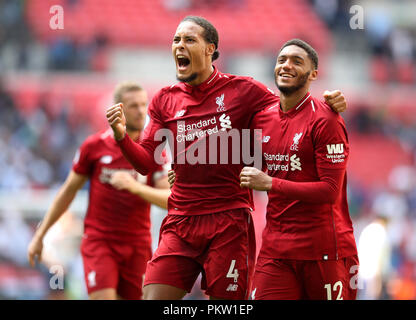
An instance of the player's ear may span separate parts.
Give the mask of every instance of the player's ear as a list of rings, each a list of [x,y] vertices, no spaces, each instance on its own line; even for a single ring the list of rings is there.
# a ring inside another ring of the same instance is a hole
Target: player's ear
[[[208,56],[212,56],[215,51],[215,44],[211,43],[208,43],[207,47],[206,48],[206,55]]]
[[[309,76],[309,80],[311,81],[315,81],[316,80],[318,75],[318,71],[317,69],[313,69]]]

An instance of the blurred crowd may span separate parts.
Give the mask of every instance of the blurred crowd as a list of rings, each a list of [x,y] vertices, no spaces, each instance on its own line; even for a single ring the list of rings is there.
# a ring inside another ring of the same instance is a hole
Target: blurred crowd
[[[80,42],[70,37],[60,35],[48,42],[45,47],[46,63],[45,67],[52,71],[88,71],[101,72],[108,69],[108,59],[107,55],[108,43],[107,35],[97,32],[91,40],[87,42]],[[33,51],[33,46],[36,42],[27,21],[25,17],[26,0],[0,0],[0,53],[7,44],[13,50],[17,56],[15,59],[15,68],[22,70],[30,69],[31,59],[30,55]],[[67,0],[65,4],[67,8],[75,5],[77,1],[71,0]],[[2,59],[0,59],[0,71],[7,66],[2,65]]]
[[[349,132],[363,137],[373,135],[388,139],[392,139],[414,158],[410,165],[397,165],[389,172],[384,173],[388,178],[386,184],[369,187],[350,171],[348,195],[360,258],[359,299],[416,299],[416,120],[411,112],[397,117],[383,111],[385,109],[364,105],[350,105],[350,110],[344,114]],[[40,96],[31,112],[22,112],[14,96],[0,78],[0,194],[27,189],[55,189],[61,185],[71,167],[72,160],[76,150],[86,136],[94,131],[88,119],[70,117],[70,111],[73,105],[71,98],[58,101],[59,105],[51,108],[46,96]],[[79,244],[82,231],[82,219],[70,212],[50,231],[44,263],[34,269],[29,268],[26,258],[26,249],[38,220],[30,215],[25,215],[1,197],[0,214],[0,299],[82,299],[86,298],[79,250]],[[381,10],[372,12],[366,24],[366,35],[372,60],[373,79],[379,82],[396,81],[408,84],[414,82],[416,59],[414,30],[394,26],[389,16]],[[48,44],[48,70],[106,70],[105,54],[108,43],[105,36],[98,34],[92,43],[80,45],[71,39],[59,38]],[[19,57],[17,69],[27,68],[28,50],[31,36],[23,18],[23,8],[25,1],[0,0],[0,52],[5,45],[13,44]],[[331,29],[340,28],[340,22],[348,19],[344,5],[352,2],[333,0],[329,1],[311,0],[312,4]],[[55,265],[61,265],[66,269],[65,290],[51,290],[51,267]],[[200,1],[179,0],[164,2],[172,10],[203,5],[218,5],[217,1]],[[229,1],[226,5],[243,7],[244,1]],[[199,291],[195,290],[189,298],[204,298]],[[397,78],[392,77],[390,68],[397,68]],[[0,75],[3,62],[0,58]],[[102,60],[96,58],[103,54]],[[255,212],[260,215],[265,212]]]
[[[371,75],[373,80],[380,83],[384,83],[393,82],[407,84],[414,84],[416,80],[416,70],[415,66],[416,58],[416,28],[395,25],[392,20],[390,13],[384,8],[378,8],[368,13],[366,24],[366,34],[372,55],[371,68]]]
[[[416,83],[416,30],[415,26],[399,25],[394,22],[391,12],[392,8],[384,4],[388,1],[384,1],[377,7],[371,7],[371,10],[363,10],[363,17],[364,35],[367,45],[367,49],[370,54],[370,78],[377,83],[385,84],[389,83],[412,84]],[[316,12],[327,25],[332,30],[345,34],[351,31],[349,22],[352,16],[349,10],[354,4],[362,5],[360,1],[352,0],[308,0]],[[403,2],[403,7],[407,4]]]

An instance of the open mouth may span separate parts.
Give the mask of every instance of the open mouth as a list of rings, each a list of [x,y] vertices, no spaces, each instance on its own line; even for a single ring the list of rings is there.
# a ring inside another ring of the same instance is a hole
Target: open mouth
[[[178,55],[177,58],[177,62],[179,70],[184,70],[188,67],[190,63],[190,59],[182,55]]]

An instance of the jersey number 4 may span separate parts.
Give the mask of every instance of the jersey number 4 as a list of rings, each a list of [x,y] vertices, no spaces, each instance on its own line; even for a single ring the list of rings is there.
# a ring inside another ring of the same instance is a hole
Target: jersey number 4
[[[236,282],[237,282],[239,275],[238,271],[235,267],[236,260],[232,260],[227,274],[226,277],[229,278],[233,278],[235,283]]]

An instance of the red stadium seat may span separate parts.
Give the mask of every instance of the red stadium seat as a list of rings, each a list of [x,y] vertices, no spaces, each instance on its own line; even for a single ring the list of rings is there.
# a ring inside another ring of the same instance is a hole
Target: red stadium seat
[[[397,76],[397,80],[402,83],[406,84],[410,84],[414,83],[415,79],[415,67],[412,61],[400,61],[398,62],[397,62],[394,68],[395,68]]]
[[[230,8],[225,4],[216,6],[214,10],[205,7],[175,11],[170,11],[164,7],[162,0],[99,0],[80,0],[69,10],[65,1],[45,0],[28,0],[27,5],[26,17],[35,35],[43,42],[62,34],[77,37],[80,42],[87,42],[92,40],[97,30],[104,31],[109,38],[111,43],[117,45],[135,45],[165,47],[170,43],[172,35],[180,19],[189,14],[204,16],[218,28],[221,36],[221,48],[225,50],[239,51],[251,46],[262,49],[270,47],[270,40],[266,37],[273,35],[272,40],[274,44],[283,42],[293,35],[301,35],[313,41],[319,51],[328,50],[330,42],[329,32],[305,0],[264,0],[260,2],[256,0],[246,0],[241,7],[232,8],[234,14],[230,14]],[[52,33],[46,22],[50,19],[49,8],[55,4],[63,5],[65,14],[65,29]]]
[[[389,79],[391,73],[390,73],[389,69],[390,65],[389,66],[389,61],[382,57],[374,57],[370,63],[370,76],[373,81],[380,83],[385,83],[390,80]]]

